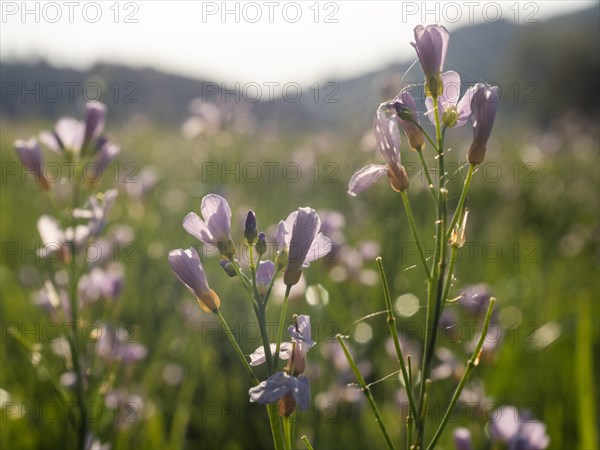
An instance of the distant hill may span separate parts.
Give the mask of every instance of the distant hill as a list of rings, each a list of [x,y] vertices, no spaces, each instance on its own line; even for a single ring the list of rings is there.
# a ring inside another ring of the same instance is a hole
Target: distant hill
[[[598,110],[599,92],[596,81],[600,75],[599,6],[584,11],[559,17],[540,24],[523,26],[504,21],[466,26],[452,33],[446,68],[458,71],[464,82],[486,81],[500,86],[504,100],[499,112],[516,117],[536,117],[544,124],[567,109],[576,108],[596,114]],[[142,69],[110,64],[99,64],[85,71],[54,67],[45,62],[30,64],[3,62],[0,68],[0,79],[2,86],[1,116],[13,118],[37,116],[54,118],[62,114],[74,114],[72,98],[82,100],[82,88],[86,89],[88,97],[94,98],[101,92],[100,100],[109,105],[111,120],[119,121],[138,114],[147,116],[151,120],[179,125],[188,117],[188,105],[191,99],[213,92],[222,84],[217,80],[199,80],[146,68]],[[374,109],[384,98],[393,96],[406,82],[421,82],[418,64],[403,78],[413,61],[408,61],[351,79],[332,80],[335,84],[321,90],[318,102],[307,87],[298,103],[280,99],[270,102],[264,100],[248,105],[259,122],[276,121],[284,128],[292,128],[300,131],[317,127],[358,126],[362,128],[370,121]],[[324,102],[327,94],[337,103]],[[219,93],[208,96],[209,100],[217,100]],[[227,94],[228,101],[235,101],[233,94]]]

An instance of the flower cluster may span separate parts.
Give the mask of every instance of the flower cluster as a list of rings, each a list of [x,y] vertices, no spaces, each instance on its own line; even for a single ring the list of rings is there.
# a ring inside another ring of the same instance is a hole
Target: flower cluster
[[[248,248],[250,259],[249,263],[250,275],[245,273],[236,256],[236,245],[231,235],[231,209],[226,199],[216,194],[209,194],[202,199],[200,207],[201,217],[192,211],[183,218],[183,228],[204,244],[217,247],[221,253],[220,265],[228,277],[239,279],[254,310],[264,344],[252,353],[248,362],[220,311],[221,301],[217,294],[209,287],[206,275],[198,254],[194,248],[172,250],[168,257],[171,270],[196,298],[202,310],[217,316],[238,356],[255,385],[249,391],[250,401],[269,405],[278,402],[279,416],[286,420],[295,412],[296,406],[305,411],[310,405],[310,391],[308,378],[302,374],[306,367],[306,354],[315,343],[311,337],[310,317],[306,315],[295,316],[295,323],[287,329],[292,342],[281,342],[290,291],[299,282],[303,270],[311,263],[327,255],[333,249],[332,241],[321,232],[321,220],[314,208],[302,207],[289,214],[285,220],[281,220],[276,229],[276,239],[278,250],[274,260],[261,260],[266,254],[266,234],[258,231],[256,215],[252,210],[248,211],[242,228],[244,245]],[[276,340],[271,339],[266,328],[266,308],[279,273],[283,273],[282,282],[286,288]],[[253,367],[266,364],[269,377],[260,383],[254,374]],[[278,419],[269,408],[274,438],[279,440]],[[279,360],[287,360],[287,364],[282,370],[278,370]]]
[[[498,99],[497,88],[479,82],[462,93],[460,75],[454,71],[443,72],[449,41],[449,33],[442,25],[416,26],[414,30],[414,47],[424,75],[425,114],[435,129],[435,136],[431,137],[421,124],[419,110],[413,97],[407,88],[378,107],[373,122],[373,132],[377,146],[385,164],[370,164],[355,172],[348,183],[348,195],[355,196],[387,174],[392,190],[401,194],[407,217],[427,281],[426,327],[423,342],[421,369],[415,377],[412,368],[412,359],[421,352],[413,350],[407,355],[400,344],[382,260],[378,258],[381,280],[384,291],[392,346],[402,374],[400,378],[406,394],[402,397],[409,407],[407,426],[408,444],[409,448],[434,448],[473,368],[479,364],[481,353],[492,349],[486,339],[492,316],[495,299],[488,298],[488,302],[480,308],[483,325],[478,336],[468,343],[471,356],[466,364],[460,363],[451,350],[446,348],[436,348],[438,330],[453,326],[454,316],[453,311],[445,310],[446,305],[466,298],[465,294],[455,298],[450,297],[454,279],[454,270],[458,249],[465,244],[468,212],[465,203],[475,167],[483,162],[496,113]],[[402,161],[400,127],[406,136],[409,149],[418,153],[426,175],[436,213],[435,228],[435,251],[432,260],[426,258],[408,195],[409,179]],[[447,217],[449,191],[446,186],[447,175],[445,171],[445,139],[447,130],[464,126],[470,119],[473,127],[473,140],[466,153],[469,170],[452,220]],[[461,380],[446,413],[430,443],[424,444],[426,420],[425,412],[431,382],[451,377]],[[376,420],[389,446],[393,445],[365,382],[342,337],[338,335],[338,341],[371,407]],[[436,185],[431,178],[424,153],[427,141],[432,145],[439,175]]]
[[[64,359],[65,367],[54,390],[61,395],[73,395],[77,408],[73,423],[76,427],[79,448],[95,439],[96,434],[104,434],[99,423],[94,431],[87,416],[88,400],[94,398],[103,398],[106,402],[110,392],[121,389],[115,385],[124,381],[120,377],[131,376],[132,370],[122,371],[120,367],[129,366],[147,357],[147,349],[140,342],[127,342],[128,332],[112,322],[117,318],[111,311],[114,304],[122,294],[125,286],[124,267],[114,258],[107,258],[111,248],[120,242],[118,236],[104,234],[109,214],[117,199],[118,191],[113,188],[100,193],[94,190],[103,172],[119,152],[119,147],[111,143],[103,134],[107,108],[102,103],[87,103],[83,121],[68,116],[59,119],[53,130],[40,133],[39,137],[15,141],[14,147],[22,163],[48,197],[49,203],[54,209],[53,214],[43,213],[36,222],[42,245],[38,253],[50,270],[42,286],[34,295],[33,299],[52,319],[70,328],[52,346],[52,351]],[[46,178],[40,142],[73,168],[68,177],[51,182]],[[88,253],[91,242],[99,253],[92,258]],[[93,167],[95,176],[83,172],[84,167]],[[82,328],[82,324],[91,320],[94,326]]]
[[[310,317],[306,315],[301,315],[296,317],[295,325],[291,325],[288,329],[292,342],[282,342],[280,358],[289,361],[283,371],[278,371],[267,379],[249,390],[250,401],[264,404],[278,401],[280,416],[290,416],[295,410],[296,404],[302,410],[308,409],[310,401],[309,379],[302,374],[306,367],[306,354],[315,344],[311,337]],[[252,367],[265,363],[265,354],[264,347],[259,347],[250,357]],[[271,344],[272,351],[276,351],[276,345]]]

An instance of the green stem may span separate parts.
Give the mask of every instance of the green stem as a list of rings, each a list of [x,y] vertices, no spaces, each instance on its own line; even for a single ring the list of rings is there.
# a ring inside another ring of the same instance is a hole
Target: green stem
[[[301,439],[304,443],[307,449],[308,450],[314,450],[307,437],[304,434]]]
[[[342,336],[338,334],[336,338],[342,349],[360,386],[363,393],[367,399],[372,410],[375,420],[378,424],[383,434],[389,448],[393,450],[395,448],[388,434],[385,426],[381,418],[379,411],[368,386],[367,385],[347,347],[343,341]]]
[[[439,153],[438,147],[437,146],[426,131],[420,125],[420,124],[414,121],[412,121],[420,130],[433,147],[436,152]]]
[[[429,190],[432,196],[435,205],[437,209],[437,206],[438,201],[434,190],[434,185],[431,176],[429,172],[428,166],[424,158],[424,156],[422,150],[417,150],[417,152],[420,158],[423,170],[425,173],[428,183]]]
[[[258,310],[258,304],[256,299],[254,298],[253,291],[250,280],[247,277],[242,271],[238,263],[235,259],[231,259],[230,261],[238,277],[242,280],[242,284],[247,295],[254,307],[256,313]]]
[[[286,449],[282,427],[277,404],[266,404],[267,408],[270,424],[274,445],[275,450],[282,450]]]
[[[443,143],[443,135],[439,118],[437,97],[433,97],[433,112],[435,119],[435,123],[438,158],[438,196],[436,226],[436,245],[428,287],[425,342],[422,369],[422,376],[424,381],[421,385],[420,396],[420,413],[417,417],[417,426],[416,447],[421,449],[425,430],[424,410],[426,403],[426,382],[430,377],[432,358],[434,353],[436,333],[440,299],[443,286],[440,280],[444,279],[446,242],[445,237],[445,224],[446,202],[445,175]]]
[[[448,296],[450,285],[452,284],[452,280],[454,272],[454,268],[458,253],[459,246],[453,244],[451,248],[451,253],[449,259],[448,271],[447,274],[442,294],[442,302],[446,302]]]
[[[68,241],[69,253],[69,264],[70,268],[69,285],[69,296],[71,311],[71,337],[68,339],[72,358],[74,372],[76,373],[77,379],[76,397],[81,419],[78,430],[78,448],[84,448],[87,435],[87,421],[86,406],[84,400],[84,380],[79,355],[78,323],[79,317],[77,291],[78,280],[76,252],[76,245],[75,241]],[[79,199],[81,174],[77,170],[75,173],[76,177],[73,192],[70,221],[70,226],[74,236],[75,232],[76,220],[74,212],[78,205]]]
[[[427,448],[427,450],[432,450],[435,446],[443,431],[447,423],[451,413],[456,404],[473,368],[479,364],[479,359],[482,347],[486,337],[491,319],[492,313],[496,300],[495,298],[491,298],[486,315],[481,335],[476,346],[474,351],[469,359],[464,373],[454,393],[449,405],[435,434]]]
[[[414,415],[409,407],[407,418],[407,450],[409,450],[412,444],[413,440]],[[409,387],[406,389],[410,389],[412,391],[413,387],[412,378],[412,365],[411,356],[407,354],[407,361],[408,377]]]
[[[270,297],[273,286],[276,278],[282,269],[281,267],[277,267],[266,292],[264,302],[263,301],[265,309],[267,304],[267,303]]]
[[[229,340],[246,371],[255,385],[259,384],[259,381],[256,377],[244,354],[238,344],[234,336],[225,319],[219,309],[214,313],[218,318],[223,328],[224,329]]]
[[[293,449],[292,448],[292,442],[291,423],[290,418],[284,416],[283,419],[283,425],[284,435],[286,447],[289,450]]]
[[[266,364],[267,364],[268,373],[272,373],[272,356],[270,348],[270,342],[268,332],[266,326],[266,321],[265,306],[261,299],[257,286],[256,279],[256,268],[253,255],[253,245],[249,246],[250,267],[252,278],[252,287],[255,300],[257,307],[255,310],[264,348]]]
[[[276,372],[279,361],[279,356],[282,337],[283,333],[283,329],[285,325],[285,320],[289,298],[292,285],[287,285],[286,290],[282,307],[280,317],[277,336],[275,356],[274,357],[273,372]]]
[[[393,340],[395,347],[398,360],[403,377],[409,403],[410,410],[415,417],[417,413],[416,403],[414,399],[410,381],[410,377],[407,371],[396,327],[396,320],[394,315],[390,292],[381,257],[376,259],[378,265],[387,311],[387,321]]]
[[[415,242],[421,258],[421,262],[428,280],[432,279],[431,278],[431,274],[427,265],[427,261],[422,247],[421,241],[414,219],[408,196],[406,191],[400,191],[403,201],[406,213]]]
[[[456,209],[454,213],[453,217],[447,230],[445,236],[445,240],[447,241],[450,239],[452,231],[463,216],[464,214],[464,206],[465,202],[470,186],[473,177],[475,166],[474,164],[470,164],[461,195]]]

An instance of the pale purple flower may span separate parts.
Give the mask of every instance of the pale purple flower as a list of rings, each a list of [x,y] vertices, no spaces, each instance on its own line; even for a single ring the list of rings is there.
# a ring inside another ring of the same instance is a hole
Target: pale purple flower
[[[302,375],[295,377],[283,372],[277,372],[258,385],[249,389],[250,401],[262,404],[274,403],[286,395],[291,394],[298,407],[303,411],[308,409],[310,405],[310,390],[308,378]]]
[[[546,431],[546,426],[541,422],[531,419],[530,414],[524,413],[511,406],[502,406],[495,411],[493,416],[490,420],[488,429],[490,437],[493,442],[508,444],[509,450],[543,450],[549,445],[550,439]]]
[[[132,199],[140,200],[149,192],[154,188],[160,178],[153,167],[145,167],[140,172],[138,177],[130,182],[125,182],[124,186],[127,193]]]
[[[425,89],[427,96],[436,97],[442,93],[441,74],[445,61],[449,39],[449,33],[443,26],[437,25],[430,25],[426,26],[418,25],[414,30],[415,43],[411,43],[415,49],[425,76]]]
[[[84,302],[92,302],[102,298],[112,300],[116,299],[121,293],[124,287],[125,279],[123,272],[118,266],[113,266],[106,270],[99,267],[93,268],[89,273],[84,275],[80,278],[78,286],[79,296]]]
[[[101,103],[87,103],[86,107],[84,135],[83,144],[84,146],[92,140],[99,138],[104,128],[106,113],[106,106]]]
[[[474,91],[474,87],[469,88],[460,99],[461,85],[461,80],[459,74],[454,71],[448,71],[442,74],[443,92],[438,98],[438,116],[441,124],[447,127],[460,127],[467,123],[471,114],[471,102]],[[433,105],[433,101],[429,96],[425,102],[427,109],[427,114],[431,123],[435,126],[435,118]]]
[[[307,315],[301,315],[296,318],[296,324],[289,327],[288,332],[294,343],[290,342],[282,342],[280,346],[280,351],[279,358],[283,360],[288,360],[292,354],[292,350],[295,350],[294,359],[294,372],[300,373],[304,371],[305,358],[308,351],[316,344],[311,337],[311,328],[310,317]],[[265,363],[265,351],[264,346],[259,346],[250,356],[250,366],[257,366]],[[276,350],[276,344],[270,344],[271,354],[274,354]]]
[[[256,271],[256,280],[257,288],[259,292],[263,297],[265,296],[272,279],[275,272],[275,265],[272,261],[268,260],[269,261],[260,261],[260,262]]]
[[[111,189],[103,193],[99,193],[88,198],[88,208],[78,208],[73,212],[73,216],[78,219],[88,219],[89,236],[96,236],[102,232],[106,224],[108,215],[114,204],[118,195],[118,189]]]
[[[104,127],[106,111],[106,107],[100,103],[94,103],[88,102],[86,106],[85,121],[79,121],[71,117],[64,117],[58,120],[53,131],[54,132],[44,132],[40,135],[40,139],[51,149],[55,151],[67,151],[79,154],[89,146],[94,140],[99,139]]]
[[[288,326],[288,332],[293,340],[295,341],[298,349],[303,357],[305,357],[309,349],[316,345],[311,336],[311,323],[310,316],[306,315],[299,315],[296,319],[296,324]]]
[[[463,296],[456,303],[470,313],[479,317],[483,317],[487,310],[492,294],[490,287],[487,284],[481,283],[479,284],[469,285],[465,286],[462,292]]]
[[[170,251],[168,257],[169,263],[173,272],[180,281],[197,297],[198,303],[205,312],[216,312],[220,306],[220,299],[213,290],[209,287],[205,273],[198,254],[195,249],[192,247],[186,250],[178,249]]]
[[[90,181],[98,181],[102,173],[109,165],[115,157],[120,151],[120,148],[117,146],[108,142],[104,142],[98,151],[98,152],[94,159],[95,168],[98,172],[97,177]]]
[[[417,107],[413,97],[408,90],[403,90],[396,98],[385,104],[395,109],[399,121],[408,140],[409,146],[411,149],[420,151],[424,149],[424,135],[419,125],[419,120]]]
[[[392,188],[397,191],[401,191],[408,188],[408,177],[405,168],[401,165],[400,150],[400,138],[398,120],[396,116],[388,116],[385,111],[389,108],[383,108],[379,107],[373,123],[373,129],[378,147],[386,163],[385,165],[378,165],[372,164],[362,168],[353,175],[349,181],[348,192],[351,196],[355,196],[359,193],[373,184],[384,175],[388,174]]]
[[[473,450],[473,446],[472,442],[471,433],[468,428],[460,427],[454,430],[453,433],[454,442],[456,450]]]
[[[303,207],[290,214],[285,221],[280,221],[277,230],[277,240],[280,251],[280,255],[286,255],[287,263],[284,275],[284,283],[288,286],[292,286],[298,283],[301,273],[303,267],[307,267],[309,263],[327,255],[332,250],[332,244],[330,239],[319,232],[321,223],[318,215],[314,209]]]
[[[145,346],[136,342],[128,342],[130,335],[124,328],[120,327],[108,326],[103,324],[100,328],[97,329],[98,339],[96,342],[96,352],[103,360],[109,363],[116,361],[126,364],[132,364],[143,359],[148,355]]]
[[[41,151],[37,139],[32,138],[27,141],[17,140],[14,144],[14,146],[19,158],[27,170],[33,173],[36,182],[38,182],[43,189],[49,189],[49,184],[43,173]]]
[[[215,194],[209,194],[202,199],[200,209],[203,217],[203,221],[196,213],[191,212],[184,218],[183,223],[184,229],[193,236],[205,244],[216,246],[222,251],[230,240],[231,210],[225,198]]]
[[[253,353],[249,355],[250,359],[249,366],[258,366],[264,364],[266,360],[265,351],[264,346],[259,346]],[[280,345],[279,359],[284,360],[288,360],[292,352],[293,344],[289,342],[282,342]],[[276,350],[276,344],[270,344],[271,355],[274,355]]]
[[[311,328],[310,317],[307,315],[301,315],[296,317],[296,323],[288,328],[288,332],[295,344],[290,362],[289,361],[287,371],[296,375],[304,372],[306,368],[306,354],[315,344],[311,337]]]
[[[439,360],[439,364],[434,367],[431,371],[431,377],[433,381],[446,379],[452,376],[459,378],[464,367],[462,363],[457,359],[452,351],[444,347],[439,347],[435,352],[436,356]]]
[[[43,257],[50,257],[57,254],[59,259],[67,261],[70,259],[70,251],[69,246],[78,247],[86,241],[90,234],[90,228],[86,225],[78,225],[62,230],[58,221],[54,218],[48,215],[43,215],[38,219],[37,226],[42,242],[43,248],[38,251],[38,254]]]
[[[496,114],[498,99],[497,86],[491,87],[483,83],[477,83],[473,88],[471,107],[474,136],[473,141],[468,151],[468,161],[472,164],[479,164],[484,160],[487,142],[490,137]]]

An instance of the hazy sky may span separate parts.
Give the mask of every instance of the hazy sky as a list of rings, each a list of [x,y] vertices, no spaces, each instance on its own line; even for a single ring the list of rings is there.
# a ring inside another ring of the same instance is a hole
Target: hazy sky
[[[2,0],[1,5],[0,57],[3,61],[17,59],[44,58],[59,66],[87,67],[97,61],[117,62],[140,66],[149,66],[187,75],[234,83],[296,82],[310,84],[339,76],[346,77],[363,73],[393,62],[413,58],[415,53],[410,44],[413,27],[420,23],[442,23],[452,30],[472,22],[495,21],[501,18],[526,26],[530,23],[590,6],[595,1],[507,1],[499,2],[477,1],[455,2],[389,1],[258,1],[254,2],[190,1],[87,1],[27,2]]]

